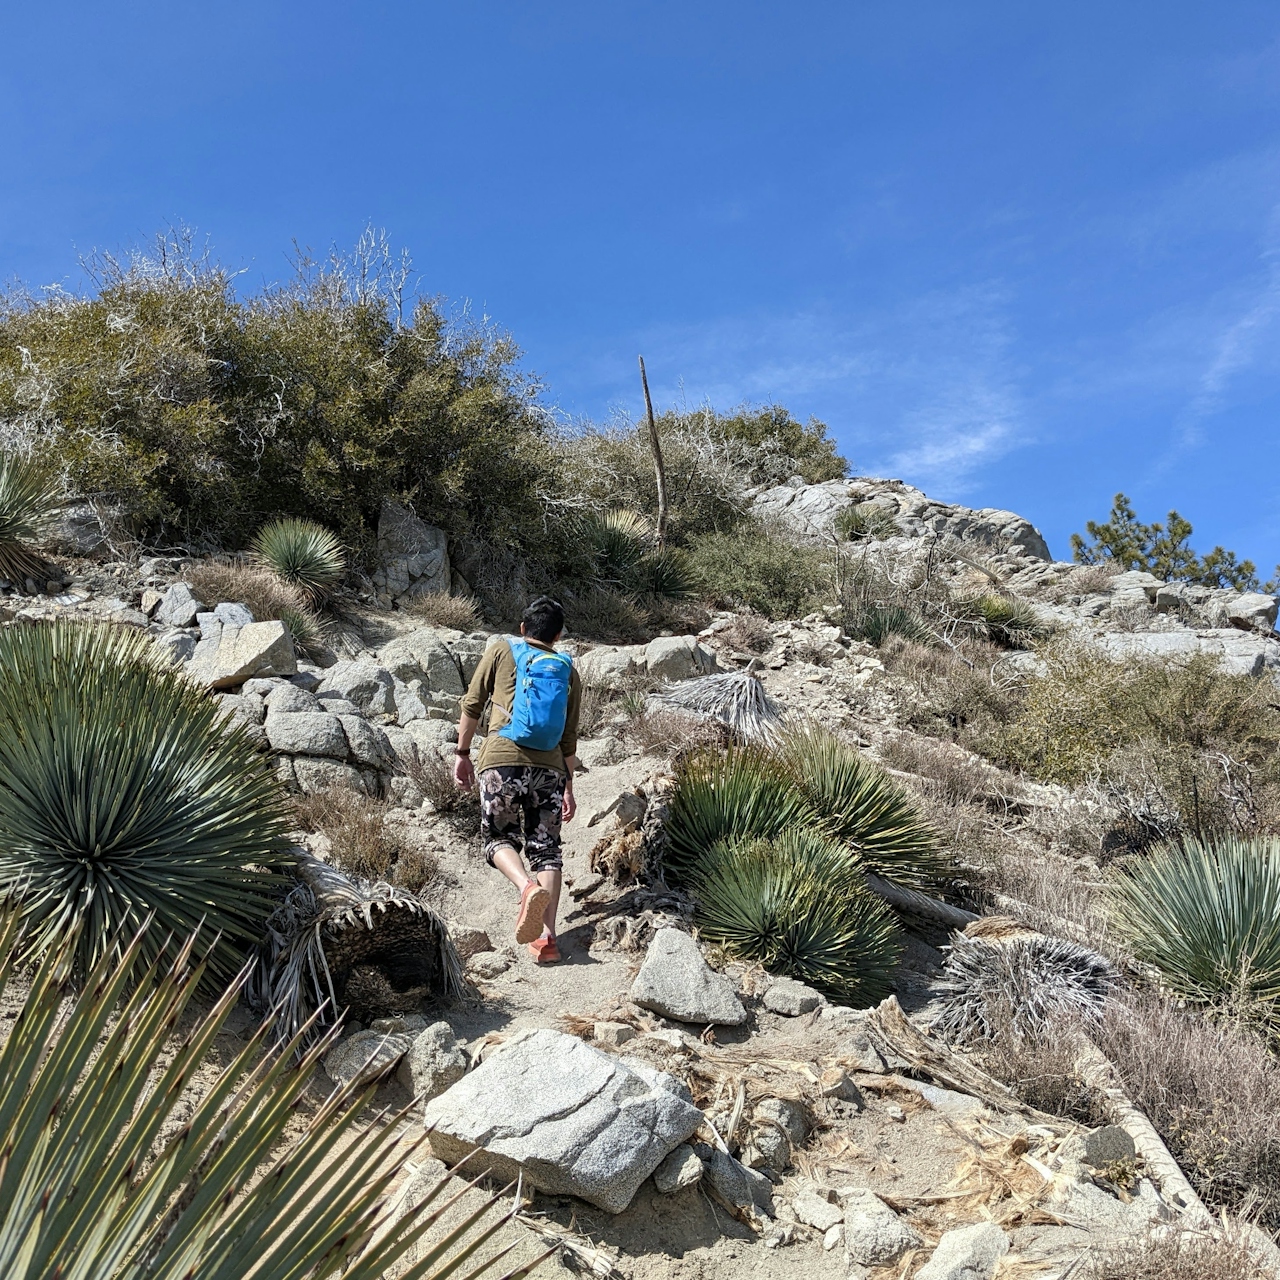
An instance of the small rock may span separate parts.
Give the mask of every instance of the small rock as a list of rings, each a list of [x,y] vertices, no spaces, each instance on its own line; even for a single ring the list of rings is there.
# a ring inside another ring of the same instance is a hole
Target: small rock
[[[766,1123],[773,1125],[782,1130],[794,1147],[802,1146],[808,1136],[809,1128],[806,1110],[802,1104],[791,1100],[773,1097],[763,1099],[754,1106],[753,1119],[757,1124]]]
[[[1083,1142],[1084,1146],[1083,1161],[1095,1168],[1100,1168],[1117,1161],[1134,1159],[1136,1155],[1136,1148],[1133,1138],[1121,1127],[1114,1125],[1107,1125],[1085,1135]]]
[[[765,993],[763,1000],[764,1007],[771,1012],[784,1016],[794,1017],[811,1012],[819,1007],[824,998],[819,993],[806,985],[792,979],[783,977],[774,980]]]
[[[812,1190],[803,1190],[793,1198],[792,1205],[799,1221],[824,1233],[843,1221],[843,1210],[837,1205],[831,1204]]]
[[[935,1110],[945,1115],[960,1118],[977,1116],[987,1110],[986,1104],[970,1095],[928,1084],[898,1075],[895,1080],[904,1087],[916,1092]]]
[[[392,1032],[412,1035],[425,1029],[428,1025],[426,1018],[419,1014],[400,1014],[387,1017],[374,1019],[370,1025],[370,1029],[384,1033]]]
[[[889,1119],[896,1123],[904,1123],[906,1119],[906,1114],[902,1107],[898,1104],[893,1102],[886,1102],[884,1105],[884,1110]]]
[[[589,874],[576,879],[569,887],[570,896],[575,900],[580,900],[589,897],[605,884],[605,877],[598,874]]]
[[[173,628],[186,628],[194,625],[198,614],[204,608],[203,603],[196,598],[188,584],[184,582],[175,582],[168,589],[158,604],[155,611],[155,619],[163,625]]]
[[[380,1078],[391,1071],[410,1047],[411,1041],[407,1035],[365,1030],[348,1036],[333,1046],[326,1055],[324,1061],[325,1070],[334,1081],[341,1084],[353,1083],[359,1086]]]
[[[629,1024],[620,1022],[603,1021],[594,1023],[593,1032],[593,1040],[618,1047],[636,1038],[638,1034],[637,1029]]]
[[[704,1164],[704,1179],[715,1195],[730,1208],[753,1208],[772,1214],[772,1183],[762,1174],[748,1168],[732,1157],[719,1150],[702,1143],[695,1143],[693,1148]]]
[[[670,1195],[698,1183],[703,1175],[703,1164],[693,1148],[683,1143],[666,1156],[653,1175],[655,1186],[659,1194]]]
[[[1232,626],[1246,630],[1257,630],[1269,633],[1275,625],[1277,618],[1277,601],[1275,597],[1259,593],[1247,593],[1242,595],[1226,609],[1226,619]]]
[[[465,1075],[470,1064],[464,1045],[455,1036],[448,1022],[441,1020],[420,1031],[413,1039],[411,1046],[400,1063],[396,1078],[416,1095],[427,1101],[439,1096]]]
[[[917,1273],[916,1280],[991,1280],[999,1262],[1009,1251],[1009,1241],[1003,1230],[991,1221],[947,1231],[942,1237],[925,1266]]]
[[[478,980],[492,980],[500,976],[508,970],[513,962],[511,958],[502,952],[495,951],[479,952],[471,957],[466,966],[468,976]]]
[[[141,593],[140,610],[149,617],[153,615],[164,598],[162,593],[152,588],[147,588]]]
[[[844,1233],[842,1225],[834,1225],[825,1234],[823,1240],[823,1246],[825,1251],[830,1251],[837,1247],[843,1241]]]
[[[388,798],[393,807],[414,810],[421,807],[425,799],[424,794],[419,786],[410,778],[398,776],[392,776],[387,783]]]
[[[832,1067],[822,1071],[819,1077],[819,1091],[821,1096],[853,1104],[861,1111],[864,1107],[864,1100],[860,1091],[842,1068]]]
[[[780,1172],[786,1169],[791,1164],[793,1151],[792,1143],[786,1132],[778,1125],[771,1123],[760,1123],[755,1126],[753,1133],[753,1145],[760,1158],[759,1165],[744,1158],[744,1162],[751,1167],[768,1167]]]
[[[679,930],[668,928],[658,930],[650,944],[645,961],[631,988],[632,1002],[670,1018],[687,1023],[738,1026],[746,1021],[747,1014],[728,979],[710,970],[693,938]]]
[[[314,695],[303,690],[288,680],[273,681],[256,680],[246,682],[246,685],[261,686],[268,686],[264,696],[265,704],[270,712],[277,714],[296,713],[316,713],[322,710],[321,705]]]
[[[916,1248],[922,1243],[920,1235],[891,1208],[869,1190],[861,1188],[847,1188],[840,1193],[844,1209],[845,1241],[852,1260],[857,1264],[871,1266],[892,1262],[909,1249]]]

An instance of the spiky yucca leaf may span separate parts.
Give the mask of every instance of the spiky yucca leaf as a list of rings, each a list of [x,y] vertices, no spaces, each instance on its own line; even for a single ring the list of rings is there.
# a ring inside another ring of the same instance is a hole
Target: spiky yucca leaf
[[[341,579],[345,565],[342,546],[335,534],[313,521],[297,518],[283,518],[264,526],[254,537],[252,547],[259,560],[286,581],[297,587],[315,601]]]
[[[1109,885],[1109,902],[1115,926],[1137,958],[1159,969],[1172,989],[1191,1001],[1227,1007],[1240,1015],[1280,1022],[1280,840],[1270,837],[1249,840],[1225,837],[1165,846],[1120,864]]]
[[[28,576],[43,580],[48,574],[48,567],[25,544],[39,540],[47,531],[61,503],[60,488],[41,466],[30,460],[26,460],[0,450],[0,577],[21,584]]]
[[[919,615],[899,606],[887,605],[870,607],[849,611],[844,620],[844,628],[851,637],[861,639],[879,648],[892,635],[932,648],[938,644],[937,638]]]
[[[858,868],[842,845],[818,833],[791,829],[774,840],[741,839],[720,844],[702,860],[692,878],[700,930],[734,954],[813,986],[841,1003],[865,1006],[886,996],[901,947],[891,913],[864,885]]]
[[[158,667],[147,637],[120,629],[60,622],[0,630],[0,893],[17,900],[26,929],[26,950],[44,953],[76,929],[79,972],[86,972],[153,912],[160,924],[140,944],[147,961],[154,959],[167,934],[184,938],[203,921],[210,935],[221,934],[210,953],[210,972],[224,979],[239,969],[245,948],[256,943],[281,888],[276,868],[290,865],[283,836],[288,827],[284,800],[266,762],[242,729],[218,722],[215,705],[176,672]]]
[[[906,794],[879,766],[824,729],[811,725],[791,731],[778,752],[796,787],[804,796],[815,820],[833,836],[855,849],[862,864],[869,870],[902,885],[924,888],[936,882],[949,869],[935,833]]]
[[[759,747],[732,748],[725,754],[709,751],[687,757],[680,767],[666,827],[667,843],[663,864],[678,878],[690,875],[712,847],[736,837],[776,837],[789,828],[812,820],[806,800],[781,764],[769,751]]]
[[[993,592],[988,592],[966,602],[965,607],[975,616],[982,635],[998,644],[1011,648],[1028,648],[1037,640],[1047,636],[1050,630],[1033,605],[1026,601]]]
[[[9,1280],[73,1276],[78,1280],[300,1280],[375,1280],[429,1234],[442,1236],[401,1280],[475,1276],[474,1260],[502,1223],[480,1224],[494,1199],[462,1211],[461,1222],[436,1230],[455,1200],[445,1176],[397,1222],[386,1209],[386,1193],[417,1147],[396,1137],[395,1124],[351,1132],[372,1090],[337,1089],[298,1129],[299,1104],[326,1040],[304,1052],[298,1042],[266,1054],[264,1026],[193,1104],[182,1096],[239,996],[243,973],[174,1048],[172,1034],[204,972],[204,963],[191,964],[192,942],[183,947],[167,970],[155,966],[127,997],[129,973],[148,950],[145,928],[116,955],[102,954],[77,999],[68,1000],[78,947],[74,931],[45,955],[0,1054],[0,1150],[0,1274]],[[0,992],[13,976],[21,953],[17,915],[10,914],[0,925]]]
[[[648,551],[633,564],[624,582],[629,589],[643,595],[651,595],[673,600],[688,599],[697,592],[698,579],[685,552],[677,548],[667,547],[661,550]]]
[[[647,520],[640,514],[629,510],[619,509],[601,513],[591,513],[583,517],[580,523],[580,533],[595,559],[595,572],[601,581],[617,586],[627,586],[637,564],[649,550],[652,540],[652,530]]]

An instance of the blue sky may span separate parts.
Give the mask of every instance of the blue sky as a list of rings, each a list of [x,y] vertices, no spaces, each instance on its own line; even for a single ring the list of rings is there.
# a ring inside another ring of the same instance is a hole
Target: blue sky
[[[775,401],[825,420],[858,470],[907,478],[937,497],[1019,510],[1041,526],[1056,553],[1123,488],[1148,520],[1175,506],[1195,524],[1199,549],[1221,541],[1269,570],[1280,556],[1280,8],[1258,3],[804,3],[420,3],[8,4],[0,85],[0,277],[78,285],[77,254],[133,246],[177,220],[195,226],[248,285],[285,276],[290,244],[349,246],[370,222],[411,250],[425,290],[466,301],[513,332],[563,413],[596,417],[639,408],[635,355],[644,352],[659,403]]]

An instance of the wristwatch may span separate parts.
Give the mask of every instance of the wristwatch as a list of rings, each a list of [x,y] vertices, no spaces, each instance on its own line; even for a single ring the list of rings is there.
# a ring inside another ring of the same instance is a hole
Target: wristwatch
[[[460,756],[470,756],[471,752],[471,748],[463,748],[455,747],[455,755]]]

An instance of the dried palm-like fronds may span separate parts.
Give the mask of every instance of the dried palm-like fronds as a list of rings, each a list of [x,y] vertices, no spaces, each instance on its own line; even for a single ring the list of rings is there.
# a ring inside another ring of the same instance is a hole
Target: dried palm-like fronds
[[[346,1009],[364,1019],[417,1009],[425,998],[451,999],[465,991],[462,963],[443,921],[432,908],[407,891],[384,882],[354,880],[300,850],[296,853],[300,882],[268,920],[264,960],[249,995],[257,1008],[274,1010],[277,1039],[317,1034],[304,1029],[333,1021]]]
[[[1061,1018],[1096,1018],[1120,980],[1117,971],[1104,957],[1076,943],[1035,933],[1023,933],[1005,937],[955,936],[939,987],[943,1002],[942,1011],[932,1024],[935,1031],[953,1040],[989,1037],[1002,1022],[1012,1019],[1012,1028],[1018,1035],[1039,1033]]]
[[[661,704],[717,721],[727,726],[739,741],[771,743],[777,740],[782,718],[780,711],[768,696],[761,681],[750,673],[734,672],[707,676],[676,683],[653,695],[653,700]]]
[[[190,939],[171,962],[145,963],[147,925],[122,950],[101,954],[79,996],[68,1000],[76,957],[74,932],[44,955],[0,1054],[0,1149],[0,1274],[7,1280],[45,1280],[56,1275],[86,1280],[239,1280],[250,1275],[256,1280],[376,1280],[429,1240],[425,1255],[402,1272],[402,1280],[429,1280],[478,1275],[487,1244],[511,1215],[485,1222],[497,1196],[457,1212],[458,1186],[447,1175],[422,1188],[408,1213],[391,1213],[386,1194],[423,1141],[405,1142],[397,1124],[354,1127],[373,1090],[342,1086],[300,1124],[299,1104],[328,1038],[303,1047],[304,1030],[277,1053],[263,1052],[269,1029],[265,1023],[198,1099],[185,1092],[239,997],[245,971],[174,1046],[173,1035],[205,970]],[[0,991],[15,976],[21,952],[19,920],[12,914],[0,924]],[[134,967],[146,964],[147,978],[126,995]]]

